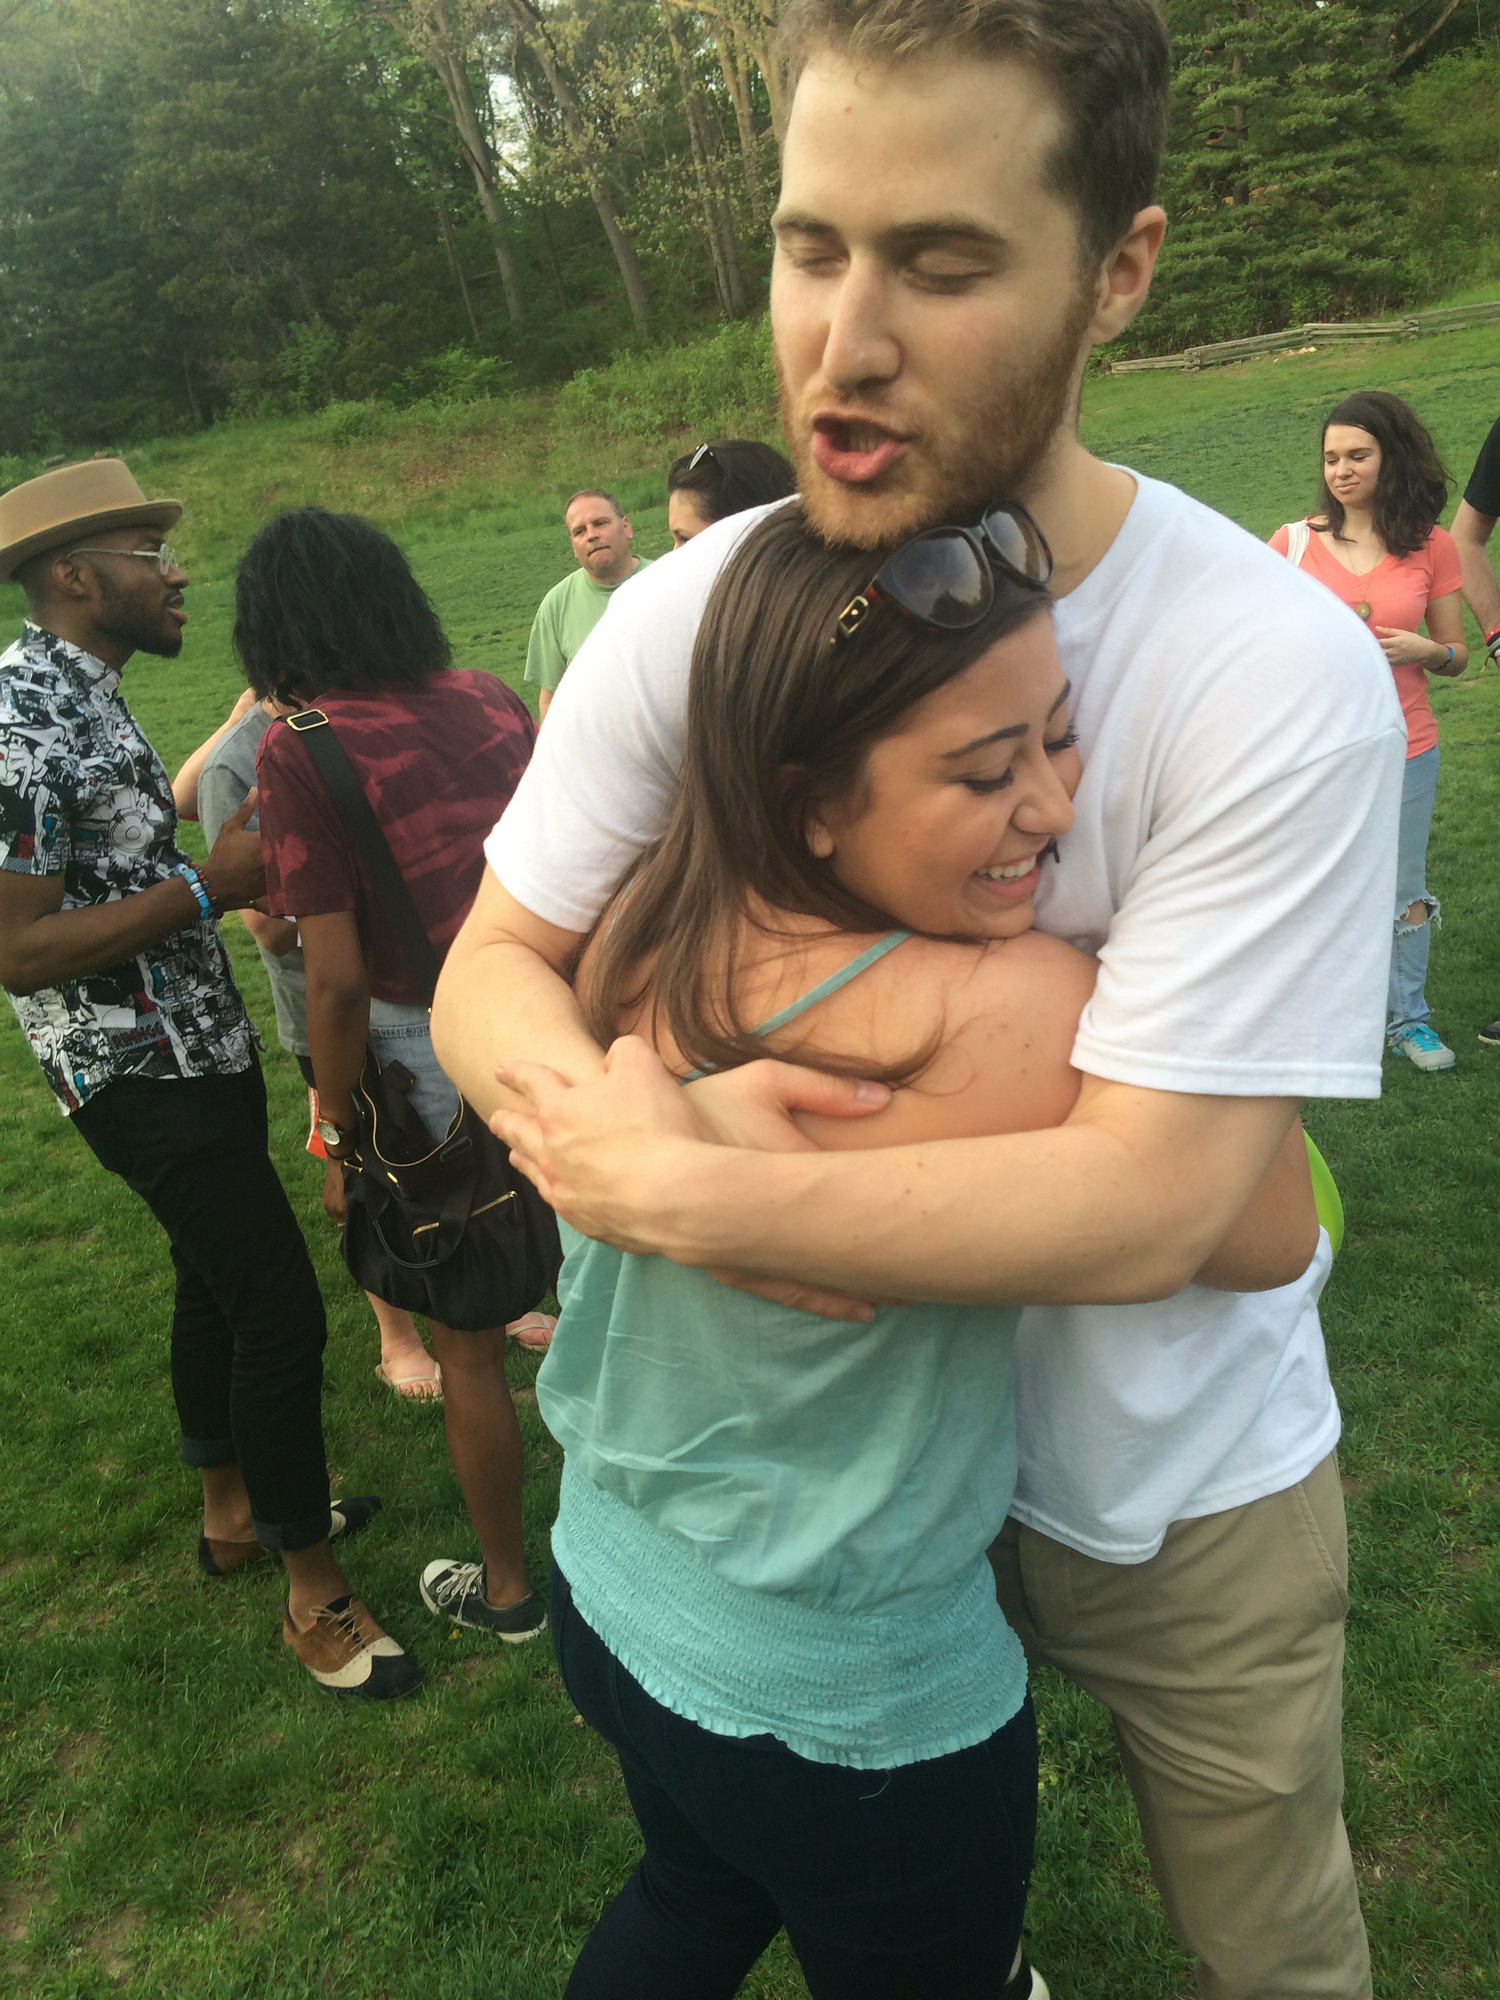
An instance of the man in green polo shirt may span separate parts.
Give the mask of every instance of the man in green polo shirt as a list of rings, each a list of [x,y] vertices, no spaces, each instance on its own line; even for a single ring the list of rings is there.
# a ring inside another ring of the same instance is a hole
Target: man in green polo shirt
[[[539,686],[539,715],[544,717],[567,666],[603,614],[612,591],[648,561],[632,553],[633,528],[612,496],[601,491],[585,490],[574,494],[567,504],[564,519],[579,568],[549,591],[538,608],[529,639],[524,679]]]

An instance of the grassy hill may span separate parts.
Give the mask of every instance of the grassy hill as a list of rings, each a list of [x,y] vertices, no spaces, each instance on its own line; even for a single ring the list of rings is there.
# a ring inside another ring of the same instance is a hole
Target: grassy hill
[[[102,1174],[55,1111],[8,1011],[0,1020],[0,1204],[8,1335],[0,1349],[0,1598],[5,1608],[0,1757],[0,1988],[44,2000],[153,2000],[188,1989],[213,1999],[536,2000],[559,1993],[576,1943],[633,1861],[634,1835],[610,1758],[574,1718],[543,1646],[496,1653],[429,1620],[415,1599],[415,1574],[432,1555],[470,1552],[435,1412],[398,1403],[372,1380],[377,1344],[320,1212],[296,1070],[270,1051],[275,1150],[317,1259],[331,1310],[326,1425],[343,1491],[383,1490],[388,1511],[350,1554],[357,1585],[430,1669],[429,1693],[394,1714],[352,1714],[319,1700],[281,1657],[275,1582],[262,1576],[205,1587],[193,1570],[193,1480],[178,1467],[166,1377],[167,1255],[136,1202]],[[1351,1234],[1327,1293],[1325,1319],[1342,1403],[1356,1565],[1349,1682],[1349,1816],[1368,1903],[1380,1991],[1494,2000],[1500,1991],[1495,1872],[1500,1843],[1500,1291],[1494,1247],[1498,1057],[1475,1047],[1473,1028],[1500,1012],[1500,897],[1494,885],[1500,678],[1438,685],[1445,760],[1430,874],[1447,922],[1433,952],[1432,995],[1461,1067],[1436,1079],[1392,1063],[1380,1104],[1316,1104],[1308,1117],[1344,1188]],[[559,501],[580,482],[617,490],[649,555],[666,548],[664,467],[673,450],[724,429],[775,435],[763,345],[736,333],[717,359],[644,357],[542,400],[391,413],[361,406],[146,445],[128,456],[148,491],[182,495],[193,617],[180,661],[133,661],[125,691],[170,765],[226,713],[240,685],[229,647],[233,561],[248,534],[280,506],[307,500],[367,511],[404,541],[465,663],[517,680],[534,603],[569,566]],[[1091,380],[1084,431],[1094,449],[1180,485],[1264,535],[1311,500],[1321,413],[1352,387],[1385,386],[1413,401],[1461,478],[1500,404],[1500,344],[1486,328],[1461,335],[1284,357],[1217,372]],[[1102,1710],[1043,1678],[1044,1793],[1031,1951],[1061,2000],[1163,2000],[1189,1983],[1156,1903]],[[530,1546],[541,1574],[559,1464],[530,1401],[522,1401],[530,1461]],[[803,1985],[779,1948],[744,1989],[758,2000],[795,2000]],[[258,961],[233,921],[224,927],[253,1012],[272,1020]],[[533,1364],[514,1359],[514,1386],[527,1399]]]

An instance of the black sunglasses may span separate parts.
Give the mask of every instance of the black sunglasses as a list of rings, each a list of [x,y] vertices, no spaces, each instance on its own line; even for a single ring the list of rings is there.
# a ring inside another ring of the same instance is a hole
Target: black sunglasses
[[[836,621],[835,640],[854,637],[877,604],[887,601],[910,620],[935,631],[962,631],[982,621],[994,601],[994,568],[1037,588],[1046,586],[1054,572],[1053,555],[1037,523],[1018,502],[1002,502],[991,506],[973,527],[946,525],[922,531],[894,551],[868,587],[845,606]]]

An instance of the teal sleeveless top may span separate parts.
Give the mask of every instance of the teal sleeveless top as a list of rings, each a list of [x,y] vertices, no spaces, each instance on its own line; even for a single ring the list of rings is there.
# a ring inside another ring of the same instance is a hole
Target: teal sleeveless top
[[[879,1770],[946,1754],[981,1742],[1014,1716],[1025,1695],[1024,1655],[999,1611],[986,1552],[1009,1509],[1016,1474],[1011,1353],[1018,1309],[944,1305],[880,1307],[869,1325],[834,1322],[719,1285],[703,1272],[620,1251],[565,1228],[559,1326],[536,1383],[540,1413],[567,1456],[552,1550],[581,1615],[649,1694],[674,1712],[725,1736],[770,1735],[811,1760]],[[903,931],[886,937],[758,1030],[784,1026],[906,939]]]

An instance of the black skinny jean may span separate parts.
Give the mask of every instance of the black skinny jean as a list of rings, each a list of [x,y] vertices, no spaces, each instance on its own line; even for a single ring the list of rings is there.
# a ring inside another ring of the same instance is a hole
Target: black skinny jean
[[[141,1196],[167,1234],[177,1282],[171,1336],[171,1375],[184,1463],[204,1469],[237,1460],[249,1495],[256,1537],[268,1548],[296,1550],[322,1539],[329,1531],[328,1484],[321,1420],[322,1359],[327,1327],[318,1283],[294,1213],[269,1158],[266,1092],[258,1061],[244,1072],[187,1079],[122,1078],[110,1084],[73,1113],[73,1122],[100,1162]]]
[[[965,1751],[890,1770],[858,1770],[805,1760],[768,1735],[734,1739],[707,1731],[654,1701],[579,1615],[566,1580],[554,1565],[551,1620],[558,1665],[569,1694],[585,1720],[613,1744],[645,1843],[643,1860],[583,1946],[566,1990],[566,2000],[728,2000],[780,1927],[787,1930],[813,2000],[997,2000],[1007,1981],[1021,1933],[1033,1851],[1038,1752],[1031,1702],[990,1739]]]

